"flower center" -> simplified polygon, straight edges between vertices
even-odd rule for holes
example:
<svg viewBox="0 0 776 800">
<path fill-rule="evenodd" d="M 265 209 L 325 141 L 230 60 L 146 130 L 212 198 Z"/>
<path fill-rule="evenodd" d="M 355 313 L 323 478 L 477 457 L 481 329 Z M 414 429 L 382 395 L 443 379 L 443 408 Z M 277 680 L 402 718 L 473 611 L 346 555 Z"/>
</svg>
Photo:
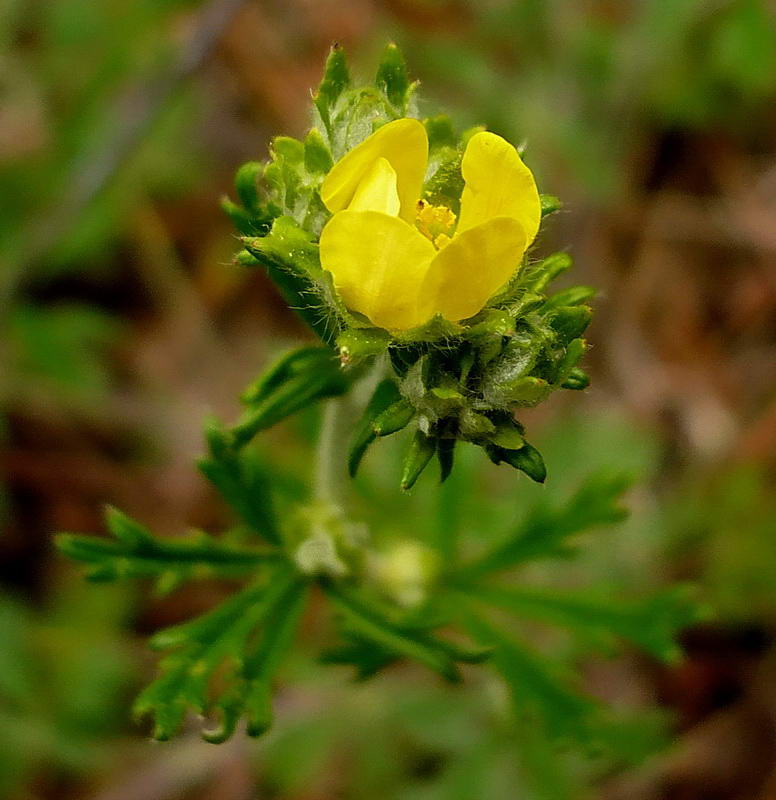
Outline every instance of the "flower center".
<svg viewBox="0 0 776 800">
<path fill-rule="evenodd" d="M 419 199 L 417 207 L 415 224 L 420 233 L 430 240 L 437 249 L 441 249 L 451 241 L 457 219 L 455 213 L 445 206 L 435 206 Z"/>
</svg>

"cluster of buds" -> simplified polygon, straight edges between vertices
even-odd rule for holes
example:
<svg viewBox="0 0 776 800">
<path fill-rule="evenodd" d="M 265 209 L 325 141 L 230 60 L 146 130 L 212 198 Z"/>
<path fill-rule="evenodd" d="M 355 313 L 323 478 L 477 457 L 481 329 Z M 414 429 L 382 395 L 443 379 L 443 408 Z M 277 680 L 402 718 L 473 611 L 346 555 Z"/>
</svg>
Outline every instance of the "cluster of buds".
<svg viewBox="0 0 776 800">
<path fill-rule="evenodd" d="M 224 206 L 242 235 L 241 265 L 264 267 L 287 301 L 322 340 L 322 347 L 301 349 L 285 359 L 247 393 L 248 412 L 234 431 L 239 443 L 311 400 L 344 393 L 374 363 L 384 370 L 354 435 L 348 465 L 353 475 L 371 442 L 408 427 L 414 428 L 400 483 L 408 490 L 435 455 L 439 461 L 443 480 L 451 471 L 456 442 L 467 441 L 483 448 L 492 462 L 509 464 L 539 482 L 546 477 L 541 454 L 527 442 L 515 412 L 540 403 L 556 388 L 585 389 L 589 380 L 578 365 L 587 345 L 582 337 L 592 315 L 586 302 L 594 291 L 580 286 L 549 294 L 549 283 L 572 264 L 565 252 L 537 260 L 530 249 L 543 218 L 560 207 L 556 198 L 538 194 L 532 175 L 515 148 L 500 137 L 478 128 L 458 134 L 447 116 L 419 120 L 412 84 L 398 49 L 389 45 L 371 85 L 353 86 L 342 49 L 333 48 L 313 104 L 313 126 L 303 141 L 281 136 L 273 139 L 269 162 L 244 164 L 235 179 L 240 206 L 225 199 Z"/>
</svg>

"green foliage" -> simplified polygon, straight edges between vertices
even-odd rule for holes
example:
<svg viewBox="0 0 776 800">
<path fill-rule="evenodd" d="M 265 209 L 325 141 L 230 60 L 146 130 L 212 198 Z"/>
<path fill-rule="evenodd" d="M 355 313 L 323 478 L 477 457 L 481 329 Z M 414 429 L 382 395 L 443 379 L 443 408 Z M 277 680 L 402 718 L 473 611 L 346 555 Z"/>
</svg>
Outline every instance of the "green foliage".
<svg viewBox="0 0 776 800">
<path fill-rule="evenodd" d="M 587 745 L 606 745 L 606 712 L 594 699 L 582 696 L 560 666 L 519 640 L 512 630 L 517 619 L 560 626 L 610 654 L 621 643 L 630 643 L 663 660 L 676 659 L 675 632 L 698 618 L 698 607 L 682 588 L 626 601 L 594 591 L 565 592 L 518 587 L 498 577 L 547 559 L 574 557 L 576 539 L 593 528 L 620 522 L 625 514 L 618 501 L 629 482 L 623 475 L 596 474 L 561 504 L 537 503 L 514 530 L 497 539 L 483 554 L 456 556 L 456 531 L 445 527 L 439 542 L 442 574 L 427 573 L 423 603 L 407 609 L 385 601 L 375 590 L 368 562 L 353 562 L 341 533 L 314 503 L 303 516 L 307 526 L 300 534 L 299 519 L 273 504 L 273 479 L 232 439 L 211 426 L 206 472 L 241 518 L 243 534 L 233 543 L 234 531 L 217 538 L 199 534 L 194 540 L 158 539 L 119 512 L 109 511 L 108 524 L 115 541 L 68 535 L 60 537 L 59 545 L 67 554 L 88 564 L 88 575 L 99 581 L 152 576 L 161 590 L 168 590 L 189 579 L 251 577 L 246 587 L 203 616 L 154 635 L 153 646 L 170 652 L 161 661 L 161 675 L 139 697 L 135 712 L 154 716 L 154 737 L 166 740 L 178 730 L 188 709 L 219 721 L 202 734 L 210 741 L 221 741 L 233 733 L 240 717 L 246 717 L 250 735 L 261 735 L 271 723 L 271 686 L 294 639 L 310 587 L 318 585 L 330 603 L 340 646 L 326 650 L 321 659 L 329 663 L 351 664 L 361 679 L 372 677 L 400 659 L 413 660 L 452 682 L 460 680 L 459 663 L 492 663 L 515 693 L 515 710 L 538 721 L 548 740 L 570 736 Z M 299 543 L 327 536 L 339 562 L 348 565 L 344 574 L 300 573 Z M 303 350 L 278 362 L 249 390 L 249 395 L 271 390 L 279 375 L 310 356 Z M 263 535 L 268 545 L 243 544 L 245 535 Z M 506 627 L 493 616 L 507 611 L 510 621 Z M 390 592 L 397 588 L 384 576 L 381 591 Z M 459 637 L 464 630 L 473 638 L 468 644 Z"/>
<path fill-rule="evenodd" d="M 158 589 L 168 591 L 189 579 L 222 576 L 239 576 L 255 570 L 258 564 L 279 558 L 275 550 L 269 549 L 246 548 L 219 542 L 203 532 L 173 541 L 157 539 L 145 528 L 115 509 L 109 508 L 106 514 L 107 526 L 113 536 L 113 540 L 99 539 L 71 534 L 60 534 L 57 540 L 58 547 L 70 557 L 90 565 L 86 575 L 93 581 L 111 581 L 119 578 L 156 577 Z M 242 507 L 248 510 L 250 499 L 244 493 Z"/>
<path fill-rule="evenodd" d="M 453 465 L 468 444 L 483 449 L 494 464 L 506 463 L 539 483 L 546 479 L 545 461 L 512 414 L 539 403 L 555 388 L 585 388 L 587 377 L 577 364 L 584 354 L 591 288 L 577 286 L 549 295 L 547 286 L 572 263 L 564 253 L 528 262 L 485 310 L 460 325 L 437 318 L 420 329 L 395 335 L 369 326 L 343 308 L 318 261 L 316 240 L 327 214 L 320 201 L 319 186 L 329 165 L 384 122 L 414 113 L 414 91 L 397 48 L 387 48 L 374 85 L 353 87 L 341 49 L 333 49 L 314 103 L 315 126 L 304 142 L 280 136 L 273 141 L 269 164 L 244 164 L 235 183 L 241 206 L 225 200 L 224 206 L 244 236 L 240 263 L 261 265 L 324 343 L 285 353 L 241 395 L 247 410 L 234 426 L 207 425 L 207 454 L 199 466 L 237 516 L 236 525 L 221 533 L 162 540 L 119 511 L 108 510 L 109 540 L 66 534 L 57 540 L 62 551 L 86 564 L 91 579 L 152 578 L 158 591 L 170 591 L 186 581 L 207 578 L 246 579 L 245 586 L 200 617 L 157 633 L 151 644 L 164 653 L 159 674 L 135 702 L 137 716 L 152 716 L 154 738 L 170 739 L 191 710 L 207 719 L 203 738 L 218 743 L 232 736 L 242 718 L 251 737 L 265 733 L 271 725 L 273 690 L 297 641 L 312 595 L 325 597 L 326 622 L 319 634 L 322 661 L 352 666 L 358 679 L 374 678 L 399 662 L 411 661 L 454 685 L 462 682 L 462 665 L 493 667 L 509 688 L 512 699 L 511 736 L 524 737 L 527 772 L 544 774 L 544 797 L 567 797 L 546 766 L 557 743 L 570 740 L 586 750 L 598 747 L 620 757 L 608 710 L 581 690 L 569 667 L 529 644 L 520 626 L 538 621 L 568 630 L 570 637 L 608 651 L 634 644 L 660 659 L 676 658 L 675 633 L 698 617 L 698 607 L 682 589 L 626 601 L 584 590 L 562 592 L 524 585 L 522 571 L 546 561 L 578 557 L 578 537 L 624 520 L 620 498 L 630 483 L 625 474 L 597 471 L 563 501 L 543 499 L 528 504 L 520 522 L 502 533 L 478 518 L 466 532 L 457 513 L 469 487 Z M 402 524 L 394 509 L 366 525 L 356 522 L 335 488 L 347 468 L 354 477 L 370 444 L 407 429 L 409 440 L 401 465 L 401 487 L 410 490 L 436 455 L 443 480 L 433 534 L 398 542 L 382 529 Z M 317 456 L 313 491 L 285 492 L 279 452 L 270 471 L 249 447 L 258 434 L 321 400 L 329 400 Z M 428 196 L 450 197 L 460 190 L 460 150 L 468 134 L 457 137 L 450 121 L 437 116 L 428 121 L 432 151 Z M 547 197 L 543 205 L 548 214 L 560 204 Z M 339 453 L 350 439 L 348 457 Z"/>
</svg>

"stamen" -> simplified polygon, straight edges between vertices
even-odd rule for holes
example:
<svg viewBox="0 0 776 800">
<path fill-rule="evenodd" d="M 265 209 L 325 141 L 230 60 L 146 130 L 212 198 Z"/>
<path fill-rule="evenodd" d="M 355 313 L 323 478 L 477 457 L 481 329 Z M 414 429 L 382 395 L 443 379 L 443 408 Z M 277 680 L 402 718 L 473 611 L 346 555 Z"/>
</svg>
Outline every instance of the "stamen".
<svg viewBox="0 0 776 800">
<path fill-rule="evenodd" d="M 450 242 L 457 219 L 455 213 L 445 206 L 434 206 L 420 199 L 417 206 L 416 219 L 416 225 L 419 231 L 440 249 Z"/>
</svg>

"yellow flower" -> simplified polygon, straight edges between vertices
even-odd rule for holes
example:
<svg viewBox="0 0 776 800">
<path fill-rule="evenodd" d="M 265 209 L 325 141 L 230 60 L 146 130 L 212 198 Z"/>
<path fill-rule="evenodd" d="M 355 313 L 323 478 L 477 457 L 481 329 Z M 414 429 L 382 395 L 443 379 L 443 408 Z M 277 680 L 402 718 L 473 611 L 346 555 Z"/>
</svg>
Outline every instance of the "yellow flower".
<svg viewBox="0 0 776 800">
<path fill-rule="evenodd" d="M 453 322 L 474 316 L 511 277 L 540 227 L 540 200 L 532 173 L 524 164 L 513 146 L 492 132 L 477 132 L 469 141 L 460 166 L 465 183 L 458 220 L 448 208 L 431 206 L 420 200 L 428 155 L 428 142 L 424 126 L 416 119 L 404 118 L 384 125 L 340 159 L 328 174 L 321 188 L 321 198 L 333 215 L 320 236 L 321 266 L 332 274 L 336 288 L 347 307 L 366 316 L 376 326 L 401 331 L 423 324 L 438 314 Z"/>
</svg>

